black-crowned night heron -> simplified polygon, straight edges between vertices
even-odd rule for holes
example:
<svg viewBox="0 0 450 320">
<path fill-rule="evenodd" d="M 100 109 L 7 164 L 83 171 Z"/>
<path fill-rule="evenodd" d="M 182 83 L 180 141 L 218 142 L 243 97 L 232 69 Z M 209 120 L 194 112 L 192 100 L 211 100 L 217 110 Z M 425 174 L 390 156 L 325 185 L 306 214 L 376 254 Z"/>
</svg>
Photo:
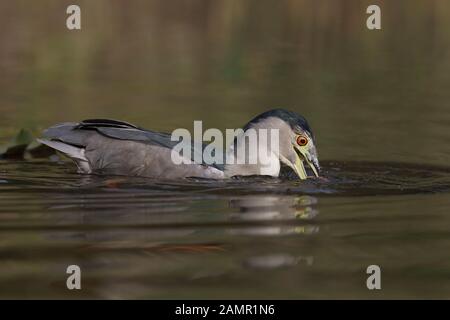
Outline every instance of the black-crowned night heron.
<svg viewBox="0 0 450 320">
<path fill-rule="evenodd" d="M 227 161 L 209 164 L 194 162 L 177 164 L 171 161 L 172 150 L 179 142 L 171 140 L 171 135 L 142 129 L 128 123 L 112 120 L 97 119 L 93 120 L 86 120 L 79 123 L 66 123 L 58 124 L 46 130 L 40 142 L 49 146 L 71 158 L 76 164 L 80 173 L 138 176 L 156 178 L 173 179 L 191 177 L 222 179 L 234 176 L 265 175 L 279 177 L 281 167 L 286 166 L 292 169 L 300 179 L 305 179 L 310 176 L 318 176 L 320 169 L 313 134 L 306 120 L 301 116 L 293 112 L 281 109 L 274 109 L 258 115 L 244 126 L 243 130 L 244 134 L 251 128 L 259 135 L 260 129 L 273 130 L 278 129 L 278 148 L 267 149 L 269 163 L 261 161 L 259 154 L 247 154 L 256 149 L 248 148 L 246 156 L 252 157 L 257 160 L 253 162 Z M 237 158 L 237 145 L 248 145 L 250 140 L 244 135 L 238 135 L 223 156 L 224 159 Z"/>
</svg>

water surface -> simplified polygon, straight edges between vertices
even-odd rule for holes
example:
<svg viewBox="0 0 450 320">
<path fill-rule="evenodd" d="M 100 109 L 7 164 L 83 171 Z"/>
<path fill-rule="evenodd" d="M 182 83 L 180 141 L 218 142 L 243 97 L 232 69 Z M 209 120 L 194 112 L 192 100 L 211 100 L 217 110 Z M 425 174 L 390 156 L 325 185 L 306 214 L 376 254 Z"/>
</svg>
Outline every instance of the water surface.
<svg viewBox="0 0 450 320">
<path fill-rule="evenodd" d="M 0 176 L 0 215 L 2 236 L 0 278 L 3 288 L 1 297 L 133 298 L 265 298 L 446 297 L 449 260 L 444 253 L 450 242 L 447 208 L 450 201 L 450 169 L 444 167 L 397 164 L 323 162 L 325 181 L 300 181 L 265 177 L 233 179 L 229 181 L 187 179 L 179 181 L 156 181 L 151 179 L 78 175 L 70 163 L 44 161 L 4 162 Z M 76 293 L 65 290 L 65 267 L 75 263 L 83 269 L 83 290 Z M 383 272 L 383 289 L 381 293 L 369 292 L 365 285 L 366 267 L 372 264 L 381 265 Z"/>
</svg>

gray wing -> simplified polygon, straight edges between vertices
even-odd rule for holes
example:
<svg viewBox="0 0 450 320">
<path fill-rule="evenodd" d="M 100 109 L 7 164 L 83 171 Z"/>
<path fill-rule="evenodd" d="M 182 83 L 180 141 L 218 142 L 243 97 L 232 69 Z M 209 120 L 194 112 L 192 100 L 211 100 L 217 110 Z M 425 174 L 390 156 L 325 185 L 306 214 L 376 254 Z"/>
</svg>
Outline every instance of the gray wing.
<svg viewBox="0 0 450 320">
<path fill-rule="evenodd" d="M 79 123 L 64 123 L 56 125 L 44 131 L 44 139 L 40 139 L 41 142 L 64 153 L 74 160 L 81 172 L 92 173 L 97 173 L 169 178 L 190 177 L 222 178 L 224 173 L 220 165 L 208 166 L 202 163 L 196 164 L 185 164 L 175 165 L 171 160 L 171 149 L 180 142 L 172 141 L 170 134 L 141 129 L 129 123 L 104 119 L 94 119 L 83 121 Z M 203 146 L 195 148 L 192 142 L 188 142 L 191 148 L 191 160 L 193 160 L 195 152 L 202 152 Z"/>
</svg>

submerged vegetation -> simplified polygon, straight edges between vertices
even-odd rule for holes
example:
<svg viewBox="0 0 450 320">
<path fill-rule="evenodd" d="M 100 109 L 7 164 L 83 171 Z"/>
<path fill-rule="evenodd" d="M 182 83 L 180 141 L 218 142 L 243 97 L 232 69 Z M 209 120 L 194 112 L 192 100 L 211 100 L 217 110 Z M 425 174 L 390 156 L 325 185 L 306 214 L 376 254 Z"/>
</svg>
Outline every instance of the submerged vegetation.
<svg viewBox="0 0 450 320">
<path fill-rule="evenodd" d="M 34 136 L 30 130 L 25 129 L 21 129 L 9 142 L 3 145 L 0 145 L 0 159 L 15 159 L 38 158 L 46 158 L 54 154 L 55 154 L 54 150 L 36 141 Z"/>
</svg>

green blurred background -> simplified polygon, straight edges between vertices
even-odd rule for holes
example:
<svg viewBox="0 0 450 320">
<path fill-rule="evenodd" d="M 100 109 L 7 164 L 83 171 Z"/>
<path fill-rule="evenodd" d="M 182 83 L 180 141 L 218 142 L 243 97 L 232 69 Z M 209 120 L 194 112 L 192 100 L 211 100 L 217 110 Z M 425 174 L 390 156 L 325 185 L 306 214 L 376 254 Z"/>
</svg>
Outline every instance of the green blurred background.
<svg viewBox="0 0 450 320">
<path fill-rule="evenodd" d="M 193 120 L 204 120 L 204 127 L 233 128 L 241 126 L 257 113 L 276 107 L 284 107 L 301 113 L 309 120 L 316 134 L 321 159 L 354 160 L 387 160 L 446 164 L 450 158 L 446 149 L 449 140 L 450 56 L 450 2 L 446 0 L 361 1 L 357 0 L 299 0 L 277 1 L 258 0 L 132 1 L 107 0 L 85 1 L 46 0 L 36 1 L 2 1 L 0 8 L 0 141 L 5 141 L 21 128 L 30 128 L 36 132 L 56 122 L 81 120 L 85 118 L 104 117 L 129 121 L 148 128 L 170 131 L 178 127 L 192 128 Z M 76 3 L 81 7 L 82 30 L 70 32 L 66 27 L 66 6 Z M 366 27 L 366 7 L 371 4 L 380 5 L 382 14 L 382 30 L 369 31 Z"/>
</svg>

